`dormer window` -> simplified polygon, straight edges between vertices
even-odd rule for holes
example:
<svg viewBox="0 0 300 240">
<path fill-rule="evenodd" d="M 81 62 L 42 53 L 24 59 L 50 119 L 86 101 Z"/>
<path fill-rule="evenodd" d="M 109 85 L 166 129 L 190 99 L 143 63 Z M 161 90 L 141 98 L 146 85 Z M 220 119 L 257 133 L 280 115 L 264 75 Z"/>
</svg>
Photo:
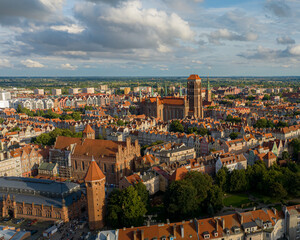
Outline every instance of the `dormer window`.
<svg viewBox="0 0 300 240">
<path fill-rule="evenodd" d="M 206 239 L 209 239 L 211 237 L 209 236 L 211 235 L 208 234 L 204 235 L 205 240 Z"/>
</svg>

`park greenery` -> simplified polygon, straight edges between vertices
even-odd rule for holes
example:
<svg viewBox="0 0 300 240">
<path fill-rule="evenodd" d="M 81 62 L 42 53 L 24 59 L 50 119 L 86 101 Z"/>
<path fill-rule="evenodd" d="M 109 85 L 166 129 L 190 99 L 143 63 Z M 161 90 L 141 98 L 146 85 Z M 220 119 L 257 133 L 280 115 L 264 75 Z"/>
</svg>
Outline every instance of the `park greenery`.
<svg viewBox="0 0 300 240">
<path fill-rule="evenodd" d="M 187 173 L 183 180 L 175 181 L 170 184 L 165 194 L 164 202 L 165 208 L 169 218 L 173 220 L 179 220 L 187 218 L 198 217 L 200 214 L 205 213 L 213 214 L 214 212 L 218 211 L 222 208 L 223 204 L 223 193 L 220 187 L 213 184 L 213 179 L 209 175 L 194 171 Z"/>
<path fill-rule="evenodd" d="M 149 205 L 149 195 L 145 185 L 140 182 L 132 186 L 130 186 L 122 190 L 118 189 L 114 189 L 112 193 L 109 195 L 107 205 L 107 222 L 109 226 L 116 228 L 124 227 L 139 226 L 143 225 L 144 221 L 144 216 L 147 212 Z"/>
<path fill-rule="evenodd" d="M 54 145 L 55 142 L 57 137 L 59 136 L 74 137 L 78 137 L 78 138 L 82 137 L 82 133 L 74 133 L 68 129 L 64 129 L 56 128 L 56 129 L 48 133 L 44 133 L 32 139 L 32 143 L 33 142 L 36 144 L 40 144 L 44 146 L 50 146 Z"/>
<path fill-rule="evenodd" d="M 226 118 L 226 120 L 224 121 L 228 122 L 237 123 L 241 122 L 241 118 L 237 117 L 233 117 L 233 116 L 229 114 Z"/>
<path fill-rule="evenodd" d="M 253 166 L 248 166 L 247 170 L 234 170 L 230 173 L 226 167 L 219 170 L 214 180 L 209 175 L 198 172 L 191 172 L 187 173 L 183 180 L 175 181 L 170 184 L 164 196 L 164 203 L 167 217 L 175 221 L 197 217 L 204 214 L 212 215 L 217 212 L 223 207 L 224 195 L 238 195 L 248 193 L 258 196 L 262 199 L 271 199 L 276 202 L 280 202 L 287 198 L 300 198 L 300 166 L 293 162 L 289 162 L 286 167 L 281 167 L 276 164 L 269 168 L 266 168 L 265 163 L 261 161 L 257 161 Z M 227 204 L 232 199 L 226 199 Z M 245 201 L 244 197 L 242 200 Z"/>
<path fill-rule="evenodd" d="M 73 120 L 77 121 L 81 120 L 81 113 L 80 111 L 76 112 L 78 111 L 68 110 L 73 112 L 70 114 L 63 114 L 61 115 L 56 113 L 51 110 L 53 109 L 49 109 L 46 111 L 42 110 L 32 111 L 26 108 L 21 107 L 21 105 L 18 105 L 17 110 L 18 113 L 24 113 L 29 116 L 31 117 L 38 116 L 50 119 L 54 119 L 69 120 L 73 119 Z"/>
<path fill-rule="evenodd" d="M 239 133 L 237 132 L 234 132 L 230 133 L 229 137 L 233 140 L 237 139 L 239 135 Z"/>
<path fill-rule="evenodd" d="M 172 132 L 177 132 L 181 133 L 186 132 L 184 133 L 190 134 L 194 133 L 203 136 L 208 135 L 210 134 L 208 130 L 209 129 L 204 128 L 190 127 L 185 130 L 184 126 L 182 124 L 179 120 L 173 120 L 169 127 L 169 131 Z"/>
<path fill-rule="evenodd" d="M 274 122 L 270 120 L 264 119 L 266 118 L 260 118 L 262 119 L 258 119 L 254 125 L 253 124 L 254 128 L 278 128 L 276 129 L 286 127 L 290 126 L 288 124 L 288 123 L 280 121 L 276 124 L 274 124 Z"/>
</svg>

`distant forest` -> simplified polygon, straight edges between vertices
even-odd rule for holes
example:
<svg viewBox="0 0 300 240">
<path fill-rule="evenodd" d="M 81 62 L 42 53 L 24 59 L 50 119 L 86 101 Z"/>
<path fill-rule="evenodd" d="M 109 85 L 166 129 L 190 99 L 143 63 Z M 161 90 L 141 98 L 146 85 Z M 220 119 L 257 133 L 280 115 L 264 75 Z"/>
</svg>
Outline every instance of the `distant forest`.
<svg viewBox="0 0 300 240">
<path fill-rule="evenodd" d="M 39 88 L 49 89 L 54 88 L 58 88 L 67 89 L 71 87 L 83 88 L 86 87 L 94 87 L 98 88 L 100 84 L 106 84 L 111 88 L 127 87 L 146 86 L 158 87 L 171 86 L 178 86 L 181 84 L 185 87 L 187 77 L 0 77 L 0 88 L 10 88 L 14 87 L 21 88 L 25 87 L 30 89 Z M 220 87 L 237 86 L 242 87 L 255 85 L 266 88 L 271 87 L 294 87 L 292 88 L 300 87 L 300 77 L 209 77 L 209 80 L 212 87 Z M 202 77 L 204 88 L 206 85 L 207 77 Z"/>
</svg>

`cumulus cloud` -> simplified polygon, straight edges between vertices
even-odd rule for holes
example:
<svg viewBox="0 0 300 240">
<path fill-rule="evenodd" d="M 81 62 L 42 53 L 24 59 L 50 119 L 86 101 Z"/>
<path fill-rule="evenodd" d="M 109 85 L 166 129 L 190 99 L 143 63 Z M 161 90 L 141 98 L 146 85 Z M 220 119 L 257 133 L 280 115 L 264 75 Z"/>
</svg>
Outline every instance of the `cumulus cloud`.
<svg viewBox="0 0 300 240">
<path fill-rule="evenodd" d="M 258 36 L 257 34 L 253 33 L 239 34 L 232 32 L 227 29 L 220 29 L 218 30 L 213 32 L 208 35 L 208 38 L 211 43 L 220 44 L 220 40 L 237 41 L 253 41 L 257 40 Z"/>
<path fill-rule="evenodd" d="M 62 7 L 63 0 L 21 0 L 23 1 L 15 0 L 0 0 L 0 23 L 3 25 L 11 25 L 15 24 L 20 23 L 21 19 L 44 20 L 48 18 L 49 16 Z"/>
<path fill-rule="evenodd" d="M 249 32 L 255 32 L 262 27 L 263 23 L 262 25 L 259 20 L 255 17 L 251 16 L 248 16 L 247 12 L 244 11 L 239 9 L 234 9 L 236 10 L 231 10 L 227 12 L 221 16 L 217 18 L 216 22 L 225 28 L 236 31 L 237 32 L 241 32 L 245 31 L 245 29 Z"/>
<path fill-rule="evenodd" d="M 36 61 L 30 60 L 32 59 L 28 59 L 26 60 L 22 60 L 21 63 L 28 68 L 41 68 L 45 67 L 44 65 Z"/>
<path fill-rule="evenodd" d="M 32 32 L 25 32 L 16 37 L 17 41 L 23 43 L 20 48 L 12 48 L 9 52 L 13 55 L 20 55 L 20 53 L 26 55 L 34 54 L 45 55 L 51 55 L 86 59 L 91 56 L 114 57 L 120 58 L 121 55 L 127 58 L 143 55 L 143 58 L 152 56 L 157 53 L 162 54 L 171 53 L 174 47 L 178 47 L 187 42 L 193 43 L 195 35 L 187 22 L 174 13 L 170 14 L 153 8 L 143 8 L 141 1 L 122 2 L 124 3 L 117 7 L 106 5 L 105 6 L 89 2 L 80 2 L 74 8 L 75 17 L 80 22 L 77 24 L 57 24 L 50 27 Z"/>
<path fill-rule="evenodd" d="M 242 53 L 237 56 L 239 56 L 248 59 L 258 59 L 262 60 L 266 59 L 270 59 L 274 61 L 275 61 L 280 58 L 292 58 L 299 57 L 300 55 L 300 45 L 296 45 L 294 46 L 290 46 L 283 50 L 279 49 L 280 50 L 267 48 L 260 46 L 256 49 L 253 51 L 246 53 Z"/>
<path fill-rule="evenodd" d="M 0 68 L 9 68 L 13 66 L 8 59 L 0 59 Z"/>
<path fill-rule="evenodd" d="M 289 17 L 291 14 L 291 8 L 287 5 L 285 1 L 281 0 L 267 0 L 266 4 L 265 2 L 265 7 L 269 12 L 277 17 Z"/>
<path fill-rule="evenodd" d="M 283 37 L 278 37 L 276 40 L 278 44 L 284 44 L 282 45 L 291 44 L 295 44 L 295 40 L 288 36 L 281 36 Z"/>
<path fill-rule="evenodd" d="M 51 26 L 50 29 L 58 31 L 69 32 L 67 33 L 76 34 L 81 33 L 84 29 L 84 28 L 80 26 L 75 24 L 70 24 L 72 25 L 61 25 Z"/>
<path fill-rule="evenodd" d="M 65 63 L 67 64 L 61 64 L 61 68 L 64 69 L 71 70 L 75 70 L 79 67 L 78 66 L 69 64 L 70 63 Z"/>
</svg>

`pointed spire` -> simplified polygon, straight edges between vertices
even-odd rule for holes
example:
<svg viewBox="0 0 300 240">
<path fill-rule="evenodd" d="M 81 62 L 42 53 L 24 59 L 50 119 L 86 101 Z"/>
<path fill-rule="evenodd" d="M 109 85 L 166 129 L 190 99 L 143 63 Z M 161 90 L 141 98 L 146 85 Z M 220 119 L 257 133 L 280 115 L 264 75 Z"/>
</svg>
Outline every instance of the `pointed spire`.
<svg viewBox="0 0 300 240">
<path fill-rule="evenodd" d="M 153 85 L 152 87 L 151 85 L 151 97 L 154 97 Z"/>
<path fill-rule="evenodd" d="M 209 75 L 207 78 L 207 89 L 210 90 L 211 90 L 209 79 Z"/>
<path fill-rule="evenodd" d="M 180 87 L 179 94 L 181 98 L 182 96 L 182 87 L 180 82 Z"/>
<path fill-rule="evenodd" d="M 102 180 L 105 176 L 94 159 L 93 155 L 87 173 L 85 177 L 85 182 L 89 182 Z"/>
</svg>

